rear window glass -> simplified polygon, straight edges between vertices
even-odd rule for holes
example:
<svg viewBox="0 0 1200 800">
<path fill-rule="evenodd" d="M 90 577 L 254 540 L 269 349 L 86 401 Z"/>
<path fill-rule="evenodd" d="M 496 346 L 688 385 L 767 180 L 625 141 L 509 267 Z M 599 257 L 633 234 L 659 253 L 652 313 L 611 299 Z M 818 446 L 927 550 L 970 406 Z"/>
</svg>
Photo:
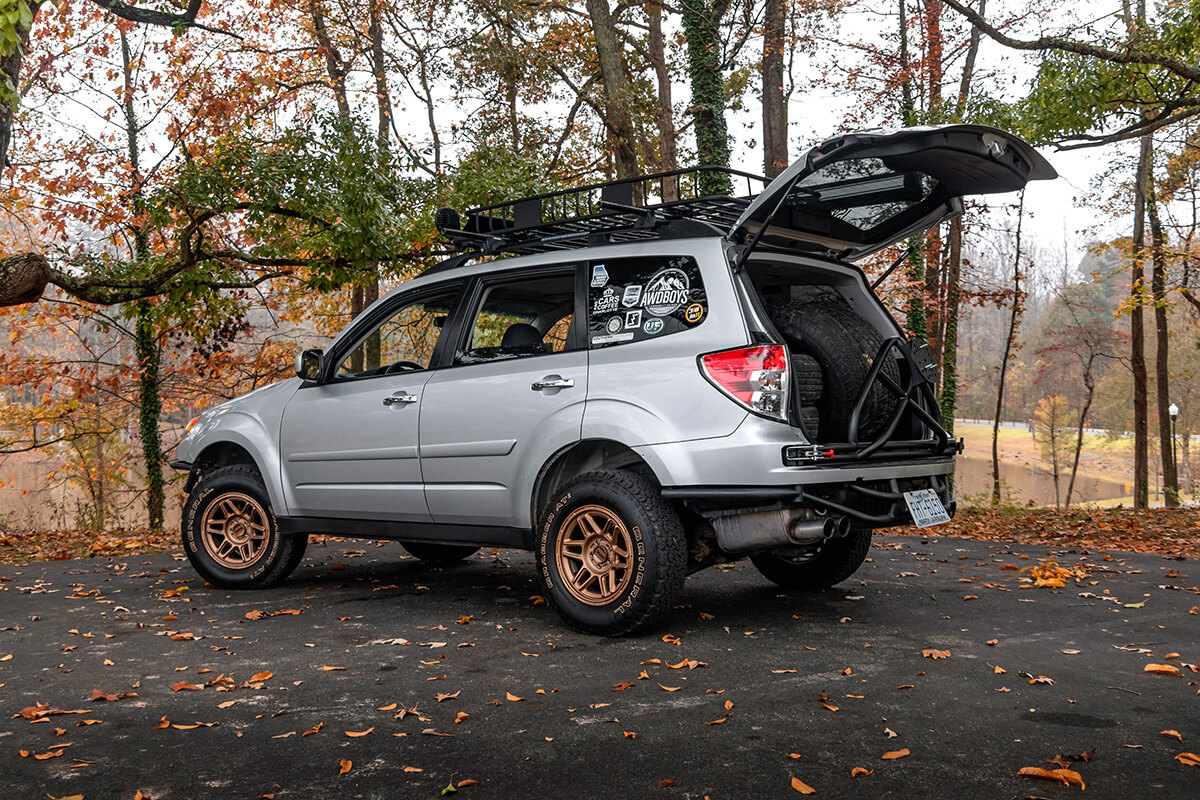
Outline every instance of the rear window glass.
<svg viewBox="0 0 1200 800">
<path fill-rule="evenodd" d="M 708 314 L 708 302 L 695 258 L 682 257 L 648 257 L 594 261 L 589 265 L 588 316 L 588 341 L 593 348 L 657 338 L 701 325 Z"/>
<path fill-rule="evenodd" d="M 788 201 L 793 208 L 822 214 L 860 231 L 869 231 L 893 219 L 926 200 L 937 185 L 936 179 L 919 171 L 896 171 L 877 158 L 861 158 L 834 162 L 815 171 L 798 182 L 789 194 Z"/>
</svg>

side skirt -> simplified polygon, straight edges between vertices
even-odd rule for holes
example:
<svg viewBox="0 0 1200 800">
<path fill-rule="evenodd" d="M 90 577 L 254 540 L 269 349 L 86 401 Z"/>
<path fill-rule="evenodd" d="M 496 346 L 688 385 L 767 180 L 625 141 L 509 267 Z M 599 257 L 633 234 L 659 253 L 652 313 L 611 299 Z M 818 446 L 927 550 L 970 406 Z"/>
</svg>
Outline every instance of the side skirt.
<svg viewBox="0 0 1200 800">
<path fill-rule="evenodd" d="M 300 535 L 317 534 L 356 538 L 420 542 L 436 544 L 488 546 L 533 550 L 533 530 L 494 526 L 474 526 L 428 523 L 309 517 L 277 517 L 279 532 L 286 535 Z"/>
</svg>

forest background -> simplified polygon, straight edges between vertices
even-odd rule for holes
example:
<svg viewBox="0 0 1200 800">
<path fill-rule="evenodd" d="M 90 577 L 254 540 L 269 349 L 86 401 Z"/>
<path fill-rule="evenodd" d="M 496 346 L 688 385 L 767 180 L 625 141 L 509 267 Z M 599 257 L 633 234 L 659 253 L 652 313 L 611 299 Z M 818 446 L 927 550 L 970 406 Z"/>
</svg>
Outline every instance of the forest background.
<svg viewBox="0 0 1200 800">
<path fill-rule="evenodd" d="M 484 5 L 451 0 L 154 0 L 0 0 L 0 339 L 0 534 L 27 529 L 163 529 L 177 512 L 182 481 L 165 467 L 187 421 L 203 409 L 288 375 L 297 350 L 322 344 L 374 299 L 449 254 L 432 225 L 436 208 L 474 206 L 568 186 L 712 162 L 775 175 L 820 139 L 848 129 L 963 121 L 1000 125 L 1067 159 L 1088 182 L 1070 188 L 1077 208 L 1038 206 L 1033 194 L 971 199 L 965 215 L 861 265 L 873 276 L 902 256 L 904 265 L 881 285 L 880 294 L 910 334 L 927 337 L 940 364 L 939 397 L 945 419 L 985 420 L 986 426 L 958 424 L 976 466 L 979 504 L 1027 501 L 1002 475 L 1001 458 L 1027 462 L 1053 479 L 1055 505 L 1079 500 L 1088 471 L 1122 487 L 1108 495 L 1139 508 L 1196 499 L 1200 401 L 1200 302 L 1195 294 L 1200 194 L 1200 7 L 1194 3 L 1109 2 L 1071 5 L 1031 0 L 492 0 Z"/>
</svg>

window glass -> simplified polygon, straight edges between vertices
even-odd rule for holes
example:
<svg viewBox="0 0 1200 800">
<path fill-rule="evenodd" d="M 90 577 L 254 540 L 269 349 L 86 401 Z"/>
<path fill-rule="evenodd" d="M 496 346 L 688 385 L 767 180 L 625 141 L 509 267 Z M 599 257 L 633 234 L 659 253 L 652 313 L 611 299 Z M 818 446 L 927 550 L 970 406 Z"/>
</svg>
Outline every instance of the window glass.
<svg viewBox="0 0 1200 800">
<path fill-rule="evenodd" d="M 575 274 L 574 270 L 560 274 L 500 282 L 487 286 L 463 348 L 455 356 L 455 364 L 467 364 L 561 352 L 570 348 L 570 333 L 575 303 Z"/>
<path fill-rule="evenodd" d="M 919 171 L 902 172 L 891 169 L 879 158 L 861 158 L 838 161 L 816 170 L 799 181 L 789 194 L 788 202 L 795 208 L 825 214 L 859 231 L 868 231 L 898 216 L 927 199 L 937 185 L 936 179 Z"/>
<path fill-rule="evenodd" d="M 352 379 L 416 371 L 428 369 L 432 361 L 434 350 L 461 288 L 457 285 L 451 289 L 431 295 L 403 306 L 357 343 L 353 350 L 342 359 L 336 374 L 339 378 Z"/>
<path fill-rule="evenodd" d="M 707 299 L 697 262 L 692 257 L 643 257 L 592 262 L 589 269 L 588 338 L 592 348 L 656 338 L 692 328 L 702 324 L 708 313 Z"/>
</svg>

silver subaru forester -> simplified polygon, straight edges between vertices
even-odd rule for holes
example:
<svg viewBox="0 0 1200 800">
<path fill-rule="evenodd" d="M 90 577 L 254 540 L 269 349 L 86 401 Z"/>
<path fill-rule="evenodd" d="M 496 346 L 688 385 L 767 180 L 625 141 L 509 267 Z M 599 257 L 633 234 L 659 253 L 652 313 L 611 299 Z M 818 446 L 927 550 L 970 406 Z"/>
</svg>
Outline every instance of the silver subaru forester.
<svg viewBox="0 0 1200 800">
<path fill-rule="evenodd" d="M 219 587 L 266 587 L 282 581 L 302 560 L 308 533 L 397 540 L 417 559 L 445 563 L 463 559 L 484 545 L 532 549 L 551 604 L 576 629 L 603 634 L 627 634 L 668 614 L 689 572 L 747 555 L 764 576 L 789 590 L 820 589 L 845 580 L 861 565 L 877 527 L 945 522 L 955 512 L 948 483 L 959 446 L 943 429 L 932 385 L 938 371 L 924 341 L 906 338 L 853 261 L 904 240 L 962 211 L 963 195 L 1013 191 L 1056 172 L 1032 147 L 1002 131 L 970 124 L 846 134 L 818 145 L 775 180 L 705 167 L 525 198 L 464 213 L 439 211 L 437 225 L 458 254 L 384 296 L 354 320 L 326 349 L 299 353 L 295 377 L 210 409 L 190 425 L 173 466 L 189 471 L 181 534 L 188 558 L 202 576 Z"/>
</svg>

